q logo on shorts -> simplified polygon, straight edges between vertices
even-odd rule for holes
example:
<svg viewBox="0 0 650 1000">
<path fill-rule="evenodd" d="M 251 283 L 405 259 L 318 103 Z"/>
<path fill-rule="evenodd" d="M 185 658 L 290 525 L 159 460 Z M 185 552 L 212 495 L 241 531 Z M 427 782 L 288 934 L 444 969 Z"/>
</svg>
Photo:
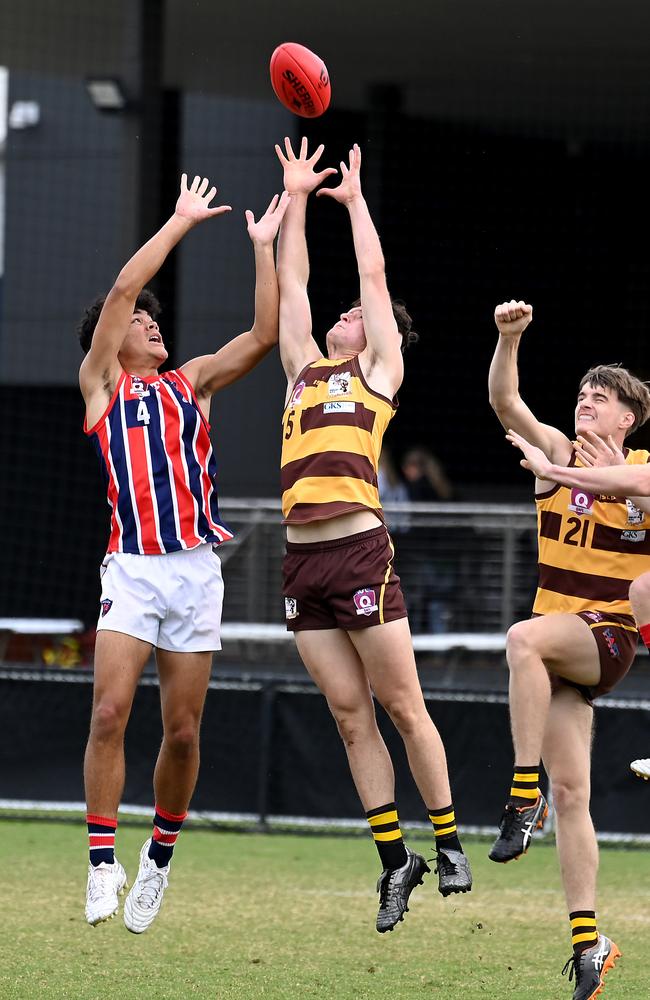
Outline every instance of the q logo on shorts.
<svg viewBox="0 0 650 1000">
<path fill-rule="evenodd" d="M 364 615 L 368 616 L 378 610 L 375 591 L 366 587 L 357 591 L 353 596 L 355 606 L 357 615 Z"/>
</svg>

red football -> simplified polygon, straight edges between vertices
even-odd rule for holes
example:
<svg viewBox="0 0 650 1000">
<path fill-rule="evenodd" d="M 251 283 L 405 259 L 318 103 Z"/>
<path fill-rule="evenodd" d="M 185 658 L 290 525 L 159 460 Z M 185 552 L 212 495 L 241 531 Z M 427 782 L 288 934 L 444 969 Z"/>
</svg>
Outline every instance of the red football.
<svg viewBox="0 0 650 1000">
<path fill-rule="evenodd" d="M 273 52 L 270 63 L 270 75 L 274 92 L 283 105 L 290 111 L 302 117 L 316 117 L 322 115 L 330 105 L 331 89 L 329 75 L 323 61 L 309 49 L 297 43 L 288 42 L 280 45 Z"/>
</svg>

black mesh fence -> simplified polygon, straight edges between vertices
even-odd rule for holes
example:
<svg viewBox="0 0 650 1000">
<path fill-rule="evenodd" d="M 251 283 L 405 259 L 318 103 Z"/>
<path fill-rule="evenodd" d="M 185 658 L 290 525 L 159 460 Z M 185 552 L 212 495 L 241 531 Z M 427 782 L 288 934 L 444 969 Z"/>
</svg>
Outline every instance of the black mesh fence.
<svg viewBox="0 0 650 1000">
<path fill-rule="evenodd" d="M 339 821 L 355 823 L 364 818 L 349 772 L 344 749 L 324 700 L 312 685 L 278 678 L 255 681 L 212 681 L 208 695 L 202 729 L 200 778 L 192 802 L 193 814 L 223 821 L 326 825 Z M 0 677 L 0 758 L 4 762 L 0 782 L 0 812 L 22 806 L 35 815 L 46 815 L 83 802 L 82 762 L 91 704 L 91 685 L 88 677 L 19 675 Z M 445 743 L 457 816 L 463 827 L 486 831 L 495 826 L 512 771 L 507 696 L 427 691 L 427 706 Z M 649 701 L 634 700 L 604 703 L 598 711 L 592 775 L 592 813 L 598 832 L 632 838 L 650 836 L 646 786 L 628 770 L 631 748 L 646 746 L 650 711 Z M 152 774 L 161 736 L 158 687 L 149 677 L 138 690 L 126 740 L 127 774 L 123 803 L 147 813 L 152 803 Z M 382 710 L 378 708 L 379 723 L 395 765 L 397 802 L 404 823 L 426 823 L 428 815 L 409 772 L 402 741 Z"/>
</svg>

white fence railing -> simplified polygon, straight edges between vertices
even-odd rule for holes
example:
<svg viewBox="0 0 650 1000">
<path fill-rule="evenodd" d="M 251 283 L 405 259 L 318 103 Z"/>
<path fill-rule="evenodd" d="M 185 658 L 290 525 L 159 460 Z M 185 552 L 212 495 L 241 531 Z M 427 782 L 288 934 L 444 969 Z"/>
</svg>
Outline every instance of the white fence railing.
<svg viewBox="0 0 650 1000">
<path fill-rule="evenodd" d="M 396 548 L 396 568 L 402 580 L 413 634 L 474 633 L 504 633 L 512 622 L 529 615 L 536 584 L 536 517 L 533 505 L 448 503 L 386 505 L 386 517 Z M 228 499 L 221 500 L 221 513 L 237 537 L 220 548 L 226 582 L 224 622 L 282 623 L 283 605 L 281 597 L 281 563 L 284 550 L 284 532 L 278 500 Z"/>
</svg>

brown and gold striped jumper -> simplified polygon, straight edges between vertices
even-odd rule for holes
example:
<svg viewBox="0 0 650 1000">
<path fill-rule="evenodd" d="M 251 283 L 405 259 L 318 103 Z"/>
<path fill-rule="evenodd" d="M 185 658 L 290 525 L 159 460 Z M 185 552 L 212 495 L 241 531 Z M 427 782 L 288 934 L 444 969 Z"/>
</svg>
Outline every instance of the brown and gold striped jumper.
<svg viewBox="0 0 650 1000">
<path fill-rule="evenodd" d="M 615 615 L 631 616 L 628 624 L 623 626 L 636 630 L 628 595 L 630 584 L 636 577 L 650 569 L 650 517 L 637 509 L 631 501 L 611 496 L 595 495 L 581 489 L 557 485 L 549 491 L 536 496 L 539 549 L 539 582 L 533 609 L 533 614 L 574 613 L 597 610 Z M 627 464 L 646 464 L 650 458 L 648 450 L 625 450 Z"/>
<path fill-rule="evenodd" d="M 378 491 L 377 468 L 384 434 L 398 404 L 371 389 L 364 378 L 358 358 L 341 360 L 322 358 L 306 366 L 297 378 L 283 416 L 283 434 L 281 468 L 282 507 L 284 523 L 299 524 L 335 517 L 352 511 L 370 509 L 383 519 Z"/>
</svg>

